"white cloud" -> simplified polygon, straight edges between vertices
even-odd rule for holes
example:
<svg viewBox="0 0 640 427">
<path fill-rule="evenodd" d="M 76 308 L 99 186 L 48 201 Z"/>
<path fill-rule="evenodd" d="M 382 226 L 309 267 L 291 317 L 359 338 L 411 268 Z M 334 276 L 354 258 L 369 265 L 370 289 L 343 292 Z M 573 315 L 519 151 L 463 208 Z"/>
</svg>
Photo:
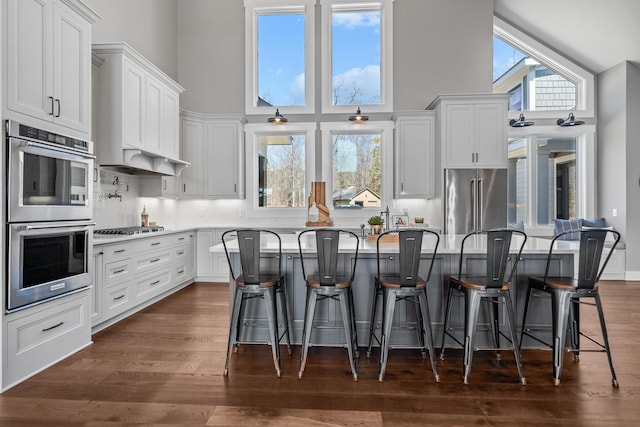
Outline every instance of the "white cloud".
<svg viewBox="0 0 640 427">
<path fill-rule="evenodd" d="M 353 68 L 341 74 L 334 76 L 333 82 L 334 88 L 337 92 L 338 100 L 337 105 L 349 104 L 348 100 L 353 96 L 354 91 L 359 91 L 352 103 L 372 104 L 380 102 L 380 66 L 376 65 L 370 65 L 363 68 Z"/>
<path fill-rule="evenodd" d="M 292 98 L 299 103 L 303 103 L 305 98 L 305 73 L 300 73 L 294 80 L 290 85 L 289 90 Z"/>
<path fill-rule="evenodd" d="M 368 26 L 380 26 L 380 12 L 350 12 L 346 13 L 333 13 L 333 26 L 342 26 L 348 29 L 353 29 L 357 27 Z"/>
</svg>

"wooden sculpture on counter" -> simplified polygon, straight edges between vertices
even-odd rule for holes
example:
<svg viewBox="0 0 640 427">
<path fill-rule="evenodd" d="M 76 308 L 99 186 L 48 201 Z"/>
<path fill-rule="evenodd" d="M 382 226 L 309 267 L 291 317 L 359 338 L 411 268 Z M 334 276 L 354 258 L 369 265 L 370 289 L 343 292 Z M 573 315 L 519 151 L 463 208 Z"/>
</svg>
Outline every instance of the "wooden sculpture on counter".
<svg viewBox="0 0 640 427">
<path fill-rule="evenodd" d="M 329 215 L 329 210 L 326 205 L 326 199 L 325 182 L 311 182 L 311 191 L 308 202 L 308 221 L 306 222 L 306 226 L 333 226 L 333 221 Z"/>
</svg>

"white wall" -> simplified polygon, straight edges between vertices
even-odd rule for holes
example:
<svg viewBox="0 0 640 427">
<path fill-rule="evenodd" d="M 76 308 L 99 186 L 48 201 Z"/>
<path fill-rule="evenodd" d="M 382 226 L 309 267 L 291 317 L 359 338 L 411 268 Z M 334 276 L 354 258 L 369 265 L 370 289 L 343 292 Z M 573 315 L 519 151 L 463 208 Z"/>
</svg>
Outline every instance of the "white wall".
<svg viewBox="0 0 640 427">
<path fill-rule="evenodd" d="M 177 9 L 177 0 L 85 0 L 86 4 L 104 18 L 92 26 L 93 43 L 104 42 L 125 42 L 156 65 L 173 79 L 177 79 L 177 23 L 176 19 Z"/>
</svg>

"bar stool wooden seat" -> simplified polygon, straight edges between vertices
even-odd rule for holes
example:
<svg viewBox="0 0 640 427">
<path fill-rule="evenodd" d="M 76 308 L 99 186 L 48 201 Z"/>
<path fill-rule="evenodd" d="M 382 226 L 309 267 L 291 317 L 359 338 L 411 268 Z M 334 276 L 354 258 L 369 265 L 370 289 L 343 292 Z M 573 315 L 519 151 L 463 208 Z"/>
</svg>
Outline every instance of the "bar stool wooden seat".
<svg viewBox="0 0 640 427">
<path fill-rule="evenodd" d="M 389 348 L 400 348 L 390 346 L 390 340 L 392 331 L 395 309 L 397 301 L 407 301 L 412 305 L 415 311 L 415 326 L 418 336 L 418 346 L 402 346 L 401 348 L 420 348 L 424 358 L 428 350 L 435 381 L 439 381 L 426 289 L 432 272 L 440 239 L 439 235 L 431 230 L 421 229 L 403 229 L 384 232 L 378 237 L 376 245 L 377 253 L 377 274 L 375 278 L 367 357 L 371 356 L 372 345 L 374 340 L 380 345 L 379 381 L 383 380 L 387 364 Z M 429 236 L 433 242 L 431 259 L 423 263 L 429 265 L 425 278 L 421 277 L 420 267 L 422 243 L 425 236 Z M 381 252 L 381 244 L 388 236 L 393 243 L 384 243 L 386 249 L 393 245 L 398 251 L 398 262 L 394 263 L 392 259 L 384 258 Z M 378 300 L 381 295 L 383 297 L 382 316 L 382 332 L 379 340 L 374 334 Z M 384 263 L 387 268 L 380 267 Z"/>
<path fill-rule="evenodd" d="M 530 277 L 528 281 L 527 297 L 524 310 L 521 343 L 526 335 L 552 349 L 553 353 L 553 367 L 554 385 L 559 386 L 563 367 L 563 360 L 567 333 L 570 338 L 571 348 L 575 361 L 579 360 L 579 352 L 606 352 L 611 373 L 613 387 L 619 387 L 612 361 L 605 321 L 600 296 L 598 290 L 598 281 L 620 239 L 620 235 L 617 231 L 606 229 L 585 229 L 578 231 L 567 231 L 560 233 L 553 238 L 548 254 L 544 277 Z M 551 260 L 556 242 L 571 233 L 579 234 L 580 245 L 577 277 L 552 277 L 549 273 Z M 526 326 L 528 309 L 533 297 L 544 294 L 551 295 L 552 315 L 552 342 L 548 343 L 536 336 L 536 329 Z M 584 334 L 580 329 L 580 304 L 595 306 L 598 313 L 602 336 L 602 343 Z M 597 346 L 597 349 L 580 349 L 580 336 L 584 337 Z M 608 251 L 604 251 L 607 234 L 613 235 L 614 240 Z M 590 303 L 581 300 L 589 298 L 596 302 Z M 601 262 L 603 252 L 607 252 L 606 258 Z"/>
<path fill-rule="evenodd" d="M 506 322 L 510 331 L 510 338 L 505 336 L 512 343 L 508 349 L 513 351 L 521 384 L 526 384 L 526 380 L 523 375 L 520 357 L 520 348 L 516 328 L 516 320 L 510 290 L 510 283 L 527 238 L 525 233 L 517 230 L 507 229 L 495 229 L 486 231 L 476 231 L 466 234 L 461 243 L 458 274 L 449 278 L 449 289 L 443 329 L 441 349 L 441 359 L 444 359 L 445 349 L 445 337 L 449 336 L 464 349 L 463 363 L 464 367 L 463 382 L 468 384 L 475 345 L 476 331 L 481 301 L 491 302 L 489 313 L 495 348 L 488 348 L 483 350 L 494 350 L 499 360 L 501 351 L 500 340 L 502 333 L 499 329 L 499 304 L 504 304 L 505 308 Z M 484 276 L 481 272 L 475 273 L 463 274 L 465 262 L 469 256 L 465 251 L 465 245 L 471 238 L 476 239 L 476 244 L 486 247 L 485 257 L 486 268 Z M 449 329 L 453 293 L 460 294 L 465 298 L 464 329 L 464 338 L 462 342 L 455 337 L 453 328 Z M 512 261 L 511 272 L 505 282 L 505 275 L 508 263 L 512 238 L 515 233 L 523 237 L 517 255 Z M 469 264 L 474 264 L 476 260 L 471 260 Z"/>
<path fill-rule="evenodd" d="M 317 303 L 324 300 L 333 300 L 339 302 L 350 366 L 354 380 L 358 379 L 355 360 L 358 356 L 356 326 L 355 321 L 354 304 L 351 285 L 354 279 L 359 245 L 359 238 L 355 233 L 344 230 L 330 228 L 307 229 L 298 235 L 298 243 L 303 276 L 306 284 L 306 298 L 299 377 L 302 378 L 305 368 L 309 347 L 313 345 L 311 339 Z M 343 255 L 353 257 L 346 261 L 339 264 L 338 250 Z"/>
<path fill-rule="evenodd" d="M 247 301 L 258 298 L 263 301 L 269 332 L 267 343 L 271 345 L 273 360 L 277 376 L 281 376 L 279 343 L 284 335 L 289 354 L 291 354 L 289 318 L 291 318 L 288 309 L 284 277 L 281 266 L 282 260 L 280 235 L 272 231 L 261 229 L 233 229 L 225 232 L 222 236 L 222 240 L 229 265 L 234 287 L 227 353 L 224 374 L 228 375 L 231 355 L 234 345 L 236 351 L 241 342 L 245 343 L 249 341 L 241 341 L 242 325 L 245 320 Z M 239 269 L 234 267 L 228 246 L 237 236 L 240 262 Z M 277 252 L 264 253 L 260 250 L 266 240 L 277 244 Z M 277 295 L 279 296 L 284 331 L 282 336 L 279 332 L 279 325 Z"/>
</svg>

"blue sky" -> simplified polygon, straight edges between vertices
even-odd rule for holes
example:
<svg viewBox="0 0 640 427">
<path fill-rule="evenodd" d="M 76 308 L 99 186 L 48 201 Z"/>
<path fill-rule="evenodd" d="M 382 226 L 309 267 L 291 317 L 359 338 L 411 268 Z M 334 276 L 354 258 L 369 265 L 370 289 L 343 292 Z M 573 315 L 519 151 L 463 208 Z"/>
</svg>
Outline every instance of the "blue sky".
<svg viewBox="0 0 640 427">
<path fill-rule="evenodd" d="M 333 14 L 333 55 L 332 62 L 334 81 L 340 87 L 340 91 L 333 93 L 339 96 L 338 104 L 348 104 L 365 105 L 379 103 L 380 91 L 380 65 L 381 61 L 380 20 L 379 13 L 344 12 Z M 283 15 L 260 15 L 258 21 L 258 94 L 271 104 L 277 106 L 304 105 L 304 16 L 300 14 L 285 14 Z M 494 36 L 493 80 L 494 80 L 525 56 L 525 55 Z M 350 99 L 356 93 L 356 99 Z"/>
</svg>

